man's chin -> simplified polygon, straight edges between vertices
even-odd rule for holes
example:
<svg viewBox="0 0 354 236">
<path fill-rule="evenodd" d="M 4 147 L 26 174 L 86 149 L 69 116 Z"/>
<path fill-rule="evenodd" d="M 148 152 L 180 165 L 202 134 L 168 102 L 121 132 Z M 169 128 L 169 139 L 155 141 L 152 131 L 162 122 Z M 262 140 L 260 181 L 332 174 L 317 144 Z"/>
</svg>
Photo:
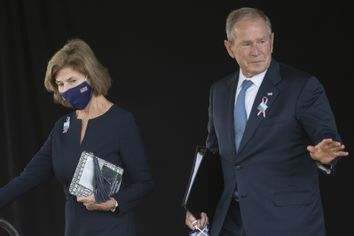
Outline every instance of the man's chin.
<svg viewBox="0 0 354 236">
<path fill-rule="evenodd" d="M 252 73 L 250 74 L 256 75 L 261 73 L 265 71 L 267 67 L 262 64 L 261 66 L 261 64 L 258 66 L 252 66 L 249 71 Z"/>
</svg>

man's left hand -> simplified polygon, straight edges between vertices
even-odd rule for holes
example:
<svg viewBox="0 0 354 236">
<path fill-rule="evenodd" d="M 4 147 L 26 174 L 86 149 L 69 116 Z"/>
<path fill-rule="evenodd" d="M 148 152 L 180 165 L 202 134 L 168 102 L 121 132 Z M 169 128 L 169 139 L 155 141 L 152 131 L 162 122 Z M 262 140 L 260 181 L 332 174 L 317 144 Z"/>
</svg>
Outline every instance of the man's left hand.
<svg viewBox="0 0 354 236">
<path fill-rule="evenodd" d="M 345 146 L 341 143 L 336 141 L 334 141 L 331 139 L 323 139 L 322 141 L 315 146 L 308 145 L 307 149 L 312 159 L 326 165 L 330 164 L 336 157 L 348 156 L 349 154 L 348 152 L 344 151 Z"/>
</svg>

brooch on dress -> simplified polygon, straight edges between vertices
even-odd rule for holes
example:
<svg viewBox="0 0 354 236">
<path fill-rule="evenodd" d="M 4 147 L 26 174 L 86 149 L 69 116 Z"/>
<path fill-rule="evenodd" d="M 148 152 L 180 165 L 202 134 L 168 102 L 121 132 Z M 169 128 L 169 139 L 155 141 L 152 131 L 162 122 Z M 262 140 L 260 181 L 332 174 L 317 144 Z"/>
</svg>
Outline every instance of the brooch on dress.
<svg viewBox="0 0 354 236">
<path fill-rule="evenodd" d="M 63 133 L 67 133 L 68 130 L 70 125 L 70 118 L 71 117 L 67 116 L 66 120 L 63 125 Z"/>
</svg>

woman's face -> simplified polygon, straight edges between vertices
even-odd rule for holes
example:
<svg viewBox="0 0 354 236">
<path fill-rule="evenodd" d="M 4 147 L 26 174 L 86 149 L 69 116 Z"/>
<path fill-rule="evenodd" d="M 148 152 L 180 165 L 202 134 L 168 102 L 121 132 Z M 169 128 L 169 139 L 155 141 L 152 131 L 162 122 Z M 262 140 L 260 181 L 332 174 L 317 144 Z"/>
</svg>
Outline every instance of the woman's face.
<svg viewBox="0 0 354 236">
<path fill-rule="evenodd" d="M 63 67 L 62 69 L 58 71 L 55 80 L 56 85 L 57 83 L 59 93 L 63 93 L 69 89 L 70 89 L 77 86 L 86 80 L 87 77 L 84 75 L 72 69 L 71 67 L 67 66 L 68 67 Z"/>
</svg>

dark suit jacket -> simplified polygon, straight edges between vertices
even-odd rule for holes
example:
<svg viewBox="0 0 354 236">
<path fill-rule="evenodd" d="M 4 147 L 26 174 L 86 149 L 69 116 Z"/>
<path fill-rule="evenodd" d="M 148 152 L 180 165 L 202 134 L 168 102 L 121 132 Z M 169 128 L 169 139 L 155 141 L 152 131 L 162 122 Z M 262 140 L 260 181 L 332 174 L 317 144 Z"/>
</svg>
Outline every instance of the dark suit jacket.
<svg viewBox="0 0 354 236">
<path fill-rule="evenodd" d="M 283 236 L 297 235 L 302 236 L 311 235 L 325 235 L 325 228 L 319 187 L 318 170 L 315 162 L 310 157 L 306 148 L 308 144 L 316 144 L 324 138 L 332 138 L 336 140 L 340 140 L 333 115 L 323 87 L 317 79 L 309 74 L 279 63 L 273 60 L 267 72 L 255 99 L 238 153 L 236 154 L 234 138 L 233 115 L 235 95 L 239 72 L 234 73 L 217 82 L 211 87 L 210 94 L 209 115 L 207 147 L 220 153 L 224 179 L 224 191 L 218 205 L 211 227 L 211 236 L 217 236 L 221 229 L 229 207 L 236 184 L 240 198 L 240 208 L 243 224 L 248 236 L 259 235 Z M 264 96 L 268 98 L 266 116 L 258 115 L 257 107 Z"/>
</svg>

